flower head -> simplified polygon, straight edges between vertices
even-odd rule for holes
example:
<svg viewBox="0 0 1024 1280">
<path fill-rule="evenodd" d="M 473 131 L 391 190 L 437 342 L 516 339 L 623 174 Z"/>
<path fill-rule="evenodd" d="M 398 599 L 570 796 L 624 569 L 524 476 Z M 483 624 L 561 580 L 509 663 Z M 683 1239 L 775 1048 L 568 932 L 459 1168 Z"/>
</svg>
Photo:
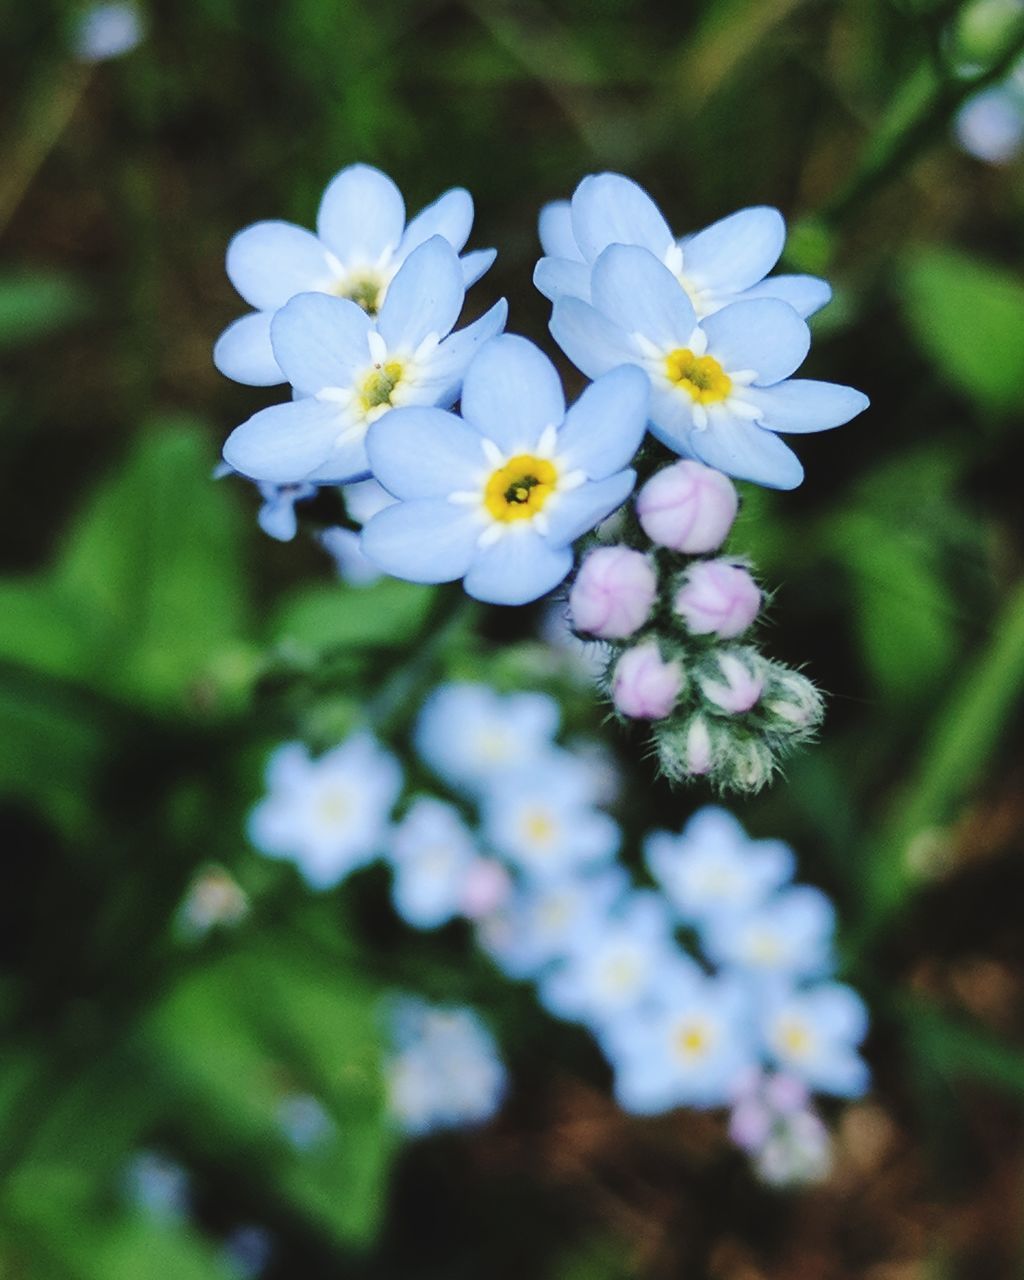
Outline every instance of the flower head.
<svg viewBox="0 0 1024 1280">
<path fill-rule="evenodd" d="M 241 231 L 232 239 L 227 252 L 227 274 L 240 295 L 255 310 L 231 324 L 216 344 L 213 359 L 222 373 L 237 381 L 262 387 L 286 381 L 286 372 L 277 360 L 271 343 L 270 324 L 273 314 L 299 293 L 321 293 L 350 300 L 371 317 L 379 315 L 396 275 L 415 249 L 437 234 L 459 254 L 467 241 L 474 217 L 471 194 L 459 187 L 448 191 L 406 224 L 404 199 L 394 182 L 380 170 L 358 163 L 339 171 L 325 190 L 318 213 L 316 234 L 284 221 L 261 221 Z M 465 254 L 458 262 L 461 283 L 467 289 L 490 267 L 496 255 L 492 249 Z"/>
<path fill-rule="evenodd" d="M 399 405 L 451 405 L 458 397 L 465 371 L 478 346 L 502 328 L 508 308 L 502 301 L 467 328 L 450 334 L 463 306 L 465 287 L 457 256 L 448 241 L 435 234 L 408 256 L 393 280 L 375 318 L 351 299 L 308 292 L 292 297 L 268 322 L 274 354 L 298 398 L 260 411 L 233 432 L 224 446 L 224 458 L 234 469 L 254 479 L 278 483 L 339 483 L 365 477 L 369 471 L 364 438 L 370 425 Z"/>
<path fill-rule="evenodd" d="M 823 976 L 834 968 L 833 939 L 836 912 L 827 896 L 818 889 L 804 884 L 786 889 L 745 913 L 719 914 L 706 922 L 701 938 L 709 957 L 719 964 L 741 971 L 757 982 L 779 978 L 792 979 Z"/>
<path fill-rule="evenodd" d="M 639 185 L 621 174 L 604 173 L 583 178 L 570 202 L 556 202 L 545 207 L 540 216 L 540 239 L 546 256 L 538 263 L 534 278 L 537 289 L 552 301 L 571 295 L 589 301 L 591 296 L 591 268 L 604 249 L 614 244 L 643 247 L 667 268 L 691 301 L 698 317 L 711 315 L 738 298 L 770 297 L 786 301 L 805 317 L 828 303 L 832 292 L 825 281 L 809 276 L 768 276 L 781 255 L 785 240 L 785 224 L 778 210 L 768 207 L 751 207 L 731 215 L 694 234 L 677 240 L 654 201 Z"/>
<path fill-rule="evenodd" d="M 391 833 L 388 856 L 394 872 L 393 900 L 400 917 L 418 928 L 435 928 L 461 913 L 466 884 L 477 858 L 476 844 L 454 807 L 433 797 L 422 796 L 416 799 L 402 820 Z"/>
<path fill-rule="evenodd" d="M 491 603 L 520 604 L 539 598 L 564 579 L 572 565 L 571 543 L 623 503 L 634 485 L 635 473 L 627 467 L 642 439 L 646 414 L 646 388 L 635 370 L 616 370 L 592 384 L 567 413 L 555 366 L 533 345 L 520 337 L 506 335 L 486 343 L 469 367 L 462 392 L 461 418 L 436 410 L 406 410 L 389 414 L 371 428 L 367 445 L 374 474 L 399 501 L 372 519 L 363 531 L 364 552 L 386 572 L 417 582 L 440 582 L 463 578 L 467 594 Z"/>
<path fill-rule="evenodd" d="M 388 817 L 402 787 L 402 773 L 397 761 L 368 734 L 359 734 L 314 760 L 300 743 L 285 744 L 272 755 L 266 774 L 268 794 L 251 812 L 248 832 L 253 845 L 264 854 L 293 861 L 311 887 L 324 890 L 338 884 L 343 877 L 381 852 Z"/>
<path fill-rule="evenodd" d="M 866 1035 L 868 1025 L 867 1012 L 859 996 L 850 988 L 838 983 L 824 983 L 803 991 L 777 990 L 761 1003 L 761 1032 L 766 1050 L 780 1069 L 802 1080 L 812 1089 L 842 1097 L 859 1097 L 867 1090 L 870 1073 L 856 1049 Z"/>
<path fill-rule="evenodd" d="M 803 478 L 802 466 L 776 433 L 817 431 L 844 424 L 868 406 L 861 392 L 835 384 L 791 378 L 807 354 L 811 340 L 806 323 L 788 302 L 772 297 L 743 298 L 699 319 L 689 294 L 670 269 L 648 248 L 613 242 L 596 259 L 591 274 L 591 300 L 560 296 L 552 312 L 551 332 L 570 359 L 591 378 L 624 364 L 638 366 L 649 375 L 651 386 L 651 431 L 672 450 L 739 478 L 782 489 L 795 488 Z"/>
</svg>

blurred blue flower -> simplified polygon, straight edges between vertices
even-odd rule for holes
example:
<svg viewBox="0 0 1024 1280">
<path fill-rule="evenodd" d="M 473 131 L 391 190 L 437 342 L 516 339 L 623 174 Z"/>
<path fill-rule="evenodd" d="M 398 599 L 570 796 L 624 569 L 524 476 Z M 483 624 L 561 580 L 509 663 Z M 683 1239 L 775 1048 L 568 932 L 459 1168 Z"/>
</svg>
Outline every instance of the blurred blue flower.
<svg viewBox="0 0 1024 1280">
<path fill-rule="evenodd" d="M 812 276 L 788 275 L 765 278 L 777 263 L 785 243 L 785 222 L 777 209 L 759 206 L 739 211 L 694 234 L 676 240 L 656 203 L 637 183 L 620 174 L 604 173 L 583 178 L 571 200 L 549 203 L 541 212 L 538 231 L 545 256 L 538 262 L 534 277 L 537 289 L 553 302 L 566 295 L 591 300 L 591 266 L 610 244 L 636 245 L 647 249 L 671 271 L 690 298 L 699 319 L 740 298 L 772 297 L 788 302 L 805 318 L 828 303 L 832 291 L 825 281 Z"/>
<path fill-rule="evenodd" d="M 440 685 L 425 699 L 414 730 L 414 744 L 422 760 L 449 786 L 475 796 L 495 777 L 528 764 L 552 744 L 558 730 L 561 712 L 558 702 L 546 693 L 526 692 L 503 695 L 484 684 L 456 683 Z"/>
<path fill-rule="evenodd" d="M 859 1097 L 867 1090 L 870 1072 L 857 1050 L 868 1031 L 868 1015 L 862 1000 L 851 988 L 837 983 L 828 983 L 797 991 L 780 986 L 757 1003 L 764 1049 L 779 1068 L 800 1079 L 815 1090 L 843 1097 Z"/>
<path fill-rule="evenodd" d="M 133 1154 L 123 1171 L 122 1178 L 124 1192 L 129 1202 L 151 1218 L 165 1222 L 182 1220 L 188 1217 L 191 1206 L 191 1180 L 187 1171 L 180 1163 L 157 1151 L 144 1149 Z"/>
<path fill-rule="evenodd" d="M 622 836 L 615 821 L 594 806 L 594 773 L 568 753 L 553 747 L 520 769 L 495 775 L 481 801 L 481 832 L 488 845 L 524 874 L 536 879 L 559 879 L 573 872 L 603 864 L 615 857 Z"/>
<path fill-rule="evenodd" d="M 275 357 L 297 395 L 289 402 L 265 408 L 233 431 L 224 447 L 224 458 L 234 469 L 250 478 L 279 484 L 309 481 L 321 484 L 340 483 L 367 476 L 369 469 L 364 442 L 369 425 L 399 405 L 448 406 L 458 398 L 466 369 L 479 345 L 502 330 L 508 307 L 500 301 L 478 320 L 452 335 L 466 292 L 457 255 L 447 240 L 435 235 L 413 250 L 393 279 L 376 319 L 351 300 L 308 291 L 291 298 L 268 322 Z"/>
<path fill-rule="evenodd" d="M 1011 82 L 992 86 L 969 98 L 958 111 L 954 123 L 955 135 L 961 148 L 974 157 L 992 165 L 1005 165 L 1017 156 L 1024 144 L 1024 95 L 1020 83 Z"/>
<path fill-rule="evenodd" d="M 618 370 L 592 384 L 567 413 L 562 388 L 553 364 L 532 344 L 519 336 L 505 335 L 483 346 L 466 373 L 461 402 L 462 419 L 438 410 L 408 409 L 388 415 L 370 429 L 366 445 L 374 474 L 400 501 L 371 519 L 363 533 L 364 552 L 386 572 L 412 581 L 437 583 L 462 578 L 467 594 L 491 603 L 522 604 L 544 595 L 565 578 L 574 561 L 570 544 L 622 504 L 633 488 L 636 474 L 628 467 L 644 434 L 647 402 L 645 379 L 632 369 Z"/>
<path fill-rule="evenodd" d="M 394 872 L 393 901 L 398 914 L 409 923 L 420 928 L 438 927 L 460 914 L 468 877 L 478 858 L 476 842 L 453 806 L 433 797 L 421 796 L 415 800 L 402 820 L 391 832 L 387 855 Z"/>
<path fill-rule="evenodd" d="M 393 1010 L 392 1029 L 394 1048 L 385 1066 L 390 1112 L 401 1129 L 412 1135 L 484 1123 L 498 1111 L 506 1091 L 507 1077 L 493 1038 L 475 1011 L 460 1007 L 431 1006 L 420 1000 L 410 997 L 399 1000 Z"/>
<path fill-rule="evenodd" d="M 733 915 L 722 914 L 709 920 L 700 937 L 708 957 L 721 966 L 741 971 L 754 980 L 760 981 L 783 977 L 790 980 L 823 976 L 834 969 L 833 937 L 835 925 L 835 909 L 826 895 L 816 888 L 802 885 L 785 889 L 775 897 L 746 912 Z"/>
<path fill-rule="evenodd" d="M 622 365 L 636 366 L 649 374 L 651 432 L 674 451 L 739 478 L 786 490 L 800 484 L 804 472 L 794 453 L 780 439 L 777 432 L 814 432 L 839 426 L 863 411 L 869 402 L 861 392 L 841 385 L 791 378 L 807 354 L 811 338 L 806 323 L 789 303 L 768 296 L 733 302 L 699 321 L 689 294 L 669 268 L 645 247 L 612 243 L 596 259 L 591 274 L 591 302 L 567 295 L 555 301 L 550 330 L 566 354 L 588 377 L 597 378 Z"/>
<path fill-rule="evenodd" d="M 472 196 L 461 188 L 450 189 L 406 224 L 404 199 L 394 182 L 380 170 L 358 163 L 339 171 L 325 190 L 318 213 L 316 234 L 284 221 L 261 221 L 241 231 L 232 240 L 227 251 L 227 272 L 232 284 L 254 311 L 233 322 L 217 341 L 213 359 L 222 373 L 239 382 L 262 387 L 286 381 L 271 344 L 270 323 L 273 314 L 298 293 L 316 292 L 351 300 L 371 316 L 377 316 L 399 269 L 415 249 L 437 234 L 460 252 L 469 236 L 474 214 Z M 471 252 L 458 260 L 463 287 L 468 288 L 494 263 L 494 250 Z"/>
<path fill-rule="evenodd" d="M 402 786 L 402 771 L 397 761 L 368 734 L 360 733 L 314 760 L 301 743 L 288 743 L 276 749 L 269 762 L 266 774 L 267 796 L 251 811 L 248 827 L 250 841 L 264 855 L 293 861 L 311 888 L 326 889 L 338 884 L 346 874 L 382 852 L 388 819 Z"/>
<path fill-rule="evenodd" d="M 707 806 L 694 815 L 678 835 L 656 830 L 645 839 L 644 849 L 647 866 L 684 922 L 699 924 L 750 910 L 792 877 L 795 862 L 791 849 L 778 840 L 751 841 L 736 818 L 721 807 Z"/>
<path fill-rule="evenodd" d="M 625 1110 L 641 1114 L 656 1114 L 681 1106 L 703 1108 L 723 1105 L 730 1100 L 737 1080 L 757 1062 L 757 1049 L 747 997 L 740 987 L 724 978 L 696 978 L 654 1006 L 633 1010 L 610 1022 L 601 1037 L 602 1046 L 613 1067 L 615 1096 Z"/>
<path fill-rule="evenodd" d="M 124 3 L 95 4 L 79 16 L 73 42 L 74 52 L 78 59 L 85 62 L 98 62 L 122 56 L 136 48 L 143 39 L 144 31 L 140 15 L 135 5 Z"/>
</svg>

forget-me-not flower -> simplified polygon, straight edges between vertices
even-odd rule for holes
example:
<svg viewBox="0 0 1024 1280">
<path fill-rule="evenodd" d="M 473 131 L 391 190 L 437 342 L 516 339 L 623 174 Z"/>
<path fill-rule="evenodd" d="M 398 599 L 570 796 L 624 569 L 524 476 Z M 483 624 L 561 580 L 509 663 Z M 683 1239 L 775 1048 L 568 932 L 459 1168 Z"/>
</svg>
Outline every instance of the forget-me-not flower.
<svg viewBox="0 0 1024 1280">
<path fill-rule="evenodd" d="M 781 977 L 791 979 L 822 976 L 834 968 L 833 939 L 835 924 L 835 910 L 827 895 L 812 886 L 798 885 L 784 890 L 774 897 L 747 912 L 730 915 L 722 914 L 708 921 L 701 935 L 705 951 L 717 964 L 739 970 L 756 981 Z"/>
<path fill-rule="evenodd" d="M 272 316 L 269 329 L 275 355 L 298 398 L 260 411 L 233 431 L 224 447 L 224 458 L 235 470 L 253 479 L 277 483 L 343 483 L 369 474 L 364 440 L 369 426 L 398 405 L 449 406 L 458 398 L 465 371 L 479 345 L 502 329 L 508 309 L 503 300 L 467 328 L 451 333 L 462 308 L 465 288 L 457 254 L 446 240 L 436 234 L 415 249 L 399 269 L 375 318 L 350 299 L 309 292 L 296 295 Z"/>
<path fill-rule="evenodd" d="M 496 1113 L 505 1094 L 507 1077 L 492 1035 L 473 1009 L 457 1007 L 433 1007 L 418 999 L 404 997 L 393 1010 L 392 1031 L 395 1047 L 385 1066 L 390 1112 L 403 1131 L 417 1136 L 438 1130 L 484 1123 Z"/>
<path fill-rule="evenodd" d="M 379 314 L 393 279 L 413 251 L 436 234 L 444 238 L 457 254 L 463 249 L 472 227 L 474 209 L 470 193 L 459 187 L 448 191 L 406 224 L 405 203 L 397 186 L 387 175 L 370 166 L 355 163 L 339 172 L 330 182 L 321 201 L 315 234 L 291 223 L 278 220 L 258 222 L 235 235 L 227 251 L 227 273 L 237 292 L 255 310 L 232 323 L 215 345 L 214 361 L 223 374 L 248 385 L 270 386 L 287 380 L 271 344 L 270 325 L 273 314 L 299 293 L 314 292 L 349 299 L 371 316 Z M 496 257 L 493 249 L 468 253 L 459 262 L 462 281 L 467 289 L 488 269 Z"/>
<path fill-rule="evenodd" d="M 388 849 L 388 859 L 394 871 L 393 901 L 398 914 L 409 923 L 420 928 L 436 928 L 460 913 L 467 878 L 478 857 L 475 841 L 454 806 L 433 797 L 421 796 L 416 799 L 402 820 L 392 831 Z"/>
<path fill-rule="evenodd" d="M 779 840 L 750 840 L 737 818 L 718 806 L 706 806 L 692 817 L 678 836 L 660 830 L 649 834 L 643 846 L 648 867 L 681 918 L 688 923 L 704 923 L 717 918 L 745 914 L 792 877 L 794 866 L 793 852 Z"/>
<path fill-rule="evenodd" d="M 301 743 L 288 743 L 278 748 L 271 758 L 266 772 L 267 795 L 251 812 L 248 827 L 251 843 L 265 855 L 293 861 L 306 881 L 315 889 L 327 889 L 339 883 L 347 874 L 381 852 L 388 819 L 402 786 L 402 772 L 398 762 L 367 733 L 359 733 L 314 760 Z"/>
<path fill-rule="evenodd" d="M 494 779 L 523 767 L 551 747 L 560 722 L 560 706 L 552 696 L 537 692 L 520 692 L 503 695 L 484 684 L 452 683 L 439 686 L 424 701 L 414 732 L 415 747 L 423 760 L 447 785 L 475 796 Z"/>
<path fill-rule="evenodd" d="M 814 432 L 842 425 L 867 408 L 868 400 L 860 391 L 836 384 L 791 377 L 809 352 L 810 334 L 806 323 L 789 303 L 768 296 L 733 302 L 699 321 L 690 296 L 670 269 L 647 248 L 616 243 L 603 250 L 591 270 L 591 302 L 568 295 L 555 302 L 549 328 L 566 354 L 588 376 L 596 379 L 625 364 L 645 370 L 651 385 L 650 416 L 652 433 L 671 449 L 738 478 L 781 489 L 797 487 L 804 475 L 799 460 L 777 433 Z"/>
<path fill-rule="evenodd" d="M 388 415 L 369 430 L 367 448 L 374 474 L 400 501 L 370 520 L 363 533 L 364 552 L 386 572 L 417 582 L 437 583 L 462 578 L 467 594 L 491 603 L 522 604 L 544 595 L 565 578 L 573 563 L 571 544 L 623 503 L 636 482 L 630 464 L 643 435 L 647 408 L 646 380 L 633 369 L 618 369 L 593 383 L 567 413 L 561 383 L 551 361 L 521 336 L 505 335 L 486 344 L 470 365 L 462 391 L 461 418 L 438 410 L 410 409 Z"/>
<path fill-rule="evenodd" d="M 842 1097 L 859 1097 L 866 1091 L 869 1081 L 869 1070 L 857 1050 L 867 1032 L 868 1016 L 862 1000 L 850 987 L 836 983 L 824 983 L 805 990 L 793 990 L 781 986 L 759 1002 L 759 1016 L 764 1048 L 779 1068 L 802 1080 L 813 1089 Z"/>
<path fill-rule="evenodd" d="M 570 201 L 553 202 L 540 211 L 539 230 L 544 256 L 538 261 L 534 277 L 536 287 L 553 302 L 566 295 L 591 300 L 591 267 L 610 244 L 636 245 L 647 249 L 671 271 L 690 298 L 699 319 L 740 298 L 772 297 L 787 301 L 805 318 L 829 302 L 832 290 L 824 280 L 804 275 L 767 276 L 777 263 L 785 243 L 786 227 L 779 210 L 764 206 L 743 209 L 694 234 L 677 239 L 652 197 L 631 179 L 611 172 L 584 177 Z"/>
</svg>

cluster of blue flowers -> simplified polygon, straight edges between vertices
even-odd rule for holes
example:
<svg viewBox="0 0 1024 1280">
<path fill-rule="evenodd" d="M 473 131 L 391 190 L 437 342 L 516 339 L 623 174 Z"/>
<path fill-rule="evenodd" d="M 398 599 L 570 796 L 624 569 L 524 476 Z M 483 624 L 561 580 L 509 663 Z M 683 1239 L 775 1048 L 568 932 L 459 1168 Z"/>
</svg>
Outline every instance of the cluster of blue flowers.
<svg viewBox="0 0 1024 1280">
<path fill-rule="evenodd" d="M 535 982 L 541 1003 L 552 1015 L 587 1026 L 609 1057 L 618 1102 L 632 1113 L 660 1113 L 679 1106 L 737 1108 L 737 1140 L 778 1170 L 817 1168 L 806 1148 L 821 1126 L 808 1107 L 811 1091 L 852 1098 L 865 1090 L 869 1074 L 857 1050 L 868 1026 L 864 1006 L 852 989 L 835 982 L 834 910 L 822 891 L 793 883 L 794 854 L 778 841 L 750 841 L 734 818 L 719 808 L 705 808 L 677 835 L 658 831 L 647 838 L 643 852 L 654 887 L 637 888 L 617 859 L 622 832 L 604 807 L 615 798 L 615 766 L 596 749 L 569 750 L 556 742 L 561 714 L 556 700 L 540 693 L 499 694 L 483 684 L 448 684 L 435 689 L 422 708 L 414 733 L 414 748 L 448 793 L 412 795 L 397 822 L 392 815 L 403 785 L 398 761 L 364 734 L 313 761 L 296 743 L 278 749 L 268 769 L 269 793 L 253 812 L 249 833 L 262 852 L 292 859 L 313 888 L 326 888 L 378 855 L 391 866 L 393 903 L 400 916 L 418 928 L 434 928 L 460 916 L 472 921 L 479 945 L 507 977 Z M 468 1011 L 441 1011 L 436 1020 L 445 1033 L 436 1044 L 427 1010 L 408 1004 L 389 1078 L 396 1114 L 410 1133 L 484 1119 L 498 1106 L 505 1086 L 493 1042 Z M 688 950 L 678 941 L 681 929 L 694 941 Z"/>
<path fill-rule="evenodd" d="M 228 466 L 265 486 L 262 522 L 278 538 L 294 533 L 294 503 L 322 487 L 375 477 L 395 500 L 368 521 L 361 535 L 361 552 L 377 569 L 419 583 L 462 580 L 469 595 L 494 604 L 523 604 L 547 593 L 565 579 L 574 563 L 573 544 L 625 501 L 636 482 L 631 464 L 648 430 L 674 452 L 760 484 L 790 489 L 802 479 L 801 465 L 777 433 L 817 431 L 845 423 L 868 404 L 851 388 L 793 378 L 811 340 L 804 317 L 828 301 L 829 287 L 810 276 L 768 276 L 783 250 L 785 224 L 773 209 L 748 209 L 678 241 L 650 197 L 626 177 L 607 173 L 583 180 L 572 199 L 543 210 L 537 285 L 554 303 L 550 331 L 592 383 L 568 410 L 557 373 L 545 354 L 524 338 L 501 334 L 508 312 L 503 300 L 465 328 L 456 329 L 467 289 L 492 265 L 493 250 L 460 255 L 472 228 L 473 202 L 465 190 L 450 190 L 406 224 L 404 201 L 394 182 L 376 169 L 356 164 L 336 175 L 323 195 L 315 234 L 285 222 L 261 222 L 239 233 L 228 248 L 228 275 L 252 311 L 229 326 L 216 345 L 214 359 L 225 375 L 252 385 L 291 384 L 292 399 L 259 412 L 233 432 L 223 450 Z"/>
</svg>

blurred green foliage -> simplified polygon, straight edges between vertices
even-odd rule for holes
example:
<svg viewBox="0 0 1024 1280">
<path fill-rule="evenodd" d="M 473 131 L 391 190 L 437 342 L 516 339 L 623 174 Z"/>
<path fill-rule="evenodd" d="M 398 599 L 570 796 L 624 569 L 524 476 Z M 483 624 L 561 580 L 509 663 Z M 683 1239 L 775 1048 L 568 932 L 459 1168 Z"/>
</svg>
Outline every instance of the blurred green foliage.
<svg viewBox="0 0 1024 1280">
<path fill-rule="evenodd" d="M 777 202 L 790 220 L 789 267 L 830 273 L 838 296 L 819 321 L 809 373 L 865 387 L 874 410 L 844 431 L 799 441 L 809 481 L 792 496 L 748 492 L 734 541 L 776 586 L 774 644 L 834 695 L 824 738 L 769 795 L 738 808 L 755 832 L 789 837 L 842 908 L 851 974 L 875 1006 L 877 1096 L 916 1175 L 898 1186 L 906 1220 L 948 1210 L 948 1233 L 909 1261 L 973 1280 L 1020 1270 L 1016 1235 L 977 1228 L 988 1184 L 1024 1175 L 1019 1139 L 1024 1078 L 1019 905 L 1024 595 L 1020 589 L 1024 285 L 1020 269 L 1024 170 L 986 170 L 950 145 L 949 121 L 970 92 L 1005 75 L 1024 46 L 1020 11 L 985 0 L 535 0 L 531 3 L 302 0 L 262 8 L 232 0 L 149 6 L 147 40 L 124 61 L 83 71 L 67 57 L 72 4 L 47 0 L 5 11 L 6 161 L 0 174 L 0 331 L 4 576 L 0 581 L 0 791 L 8 875 L 0 943 L 4 1051 L 0 1059 L 0 1277 L 16 1280 L 203 1280 L 231 1274 L 221 1245 L 233 1225 L 262 1222 L 279 1241 L 271 1276 L 798 1275 L 815 1231 L 699 1148 L 699 1128 L 653 1132 L 588 1112 L 579 1099 L 604 1077 L 576 1036 L 545 1023 L 523 992 L 500 991 L 463 936 L 411 940 L 388 916 L 375 878 L 318 899 L 245 847 L 244 822 L 268 747 L 290 735 L 328 746 L 366 714 L 400 739 L 423 691 L 444 672 L 564 690 L 573 729 L 597 729 L 601 712 L 532 641 L 532 617 L 454 607 L 454 596 L 393 582 L 345 590 L 309 541 L 280 548 L 254 531 L 255 498 L 234 481 L 211 479 L 220 438 L 268 397 L 218 380 L 208 361 L 211 339 L 241 309 L 223 276 L 222 250 L 234 229 L 261 216 L 310 221 L 326 178 L 356 158 L 388 168 L 415 209 L 455 182 L 471 188 L 479 210 L 473 243 L 499 246 L 499 262 L 474 295 L 477 309 L 507 293 L 515 328 L 542 339 L 546 308 L 529 286 L 537 208 L 598 167 L 623 168 L 649 187 L 681 230 L 753 202 Z M 382 1114 L 379 999 L 402 982 L 442 997 L 475 999 L 495 1014 L 517 1077 L 511 1119 L 466 1147 L 437 1140 L 402 1156 Z M 123 1192 L 126 1164 L 141 1149 L 162 1150 L 191 1170 L 197 1197 L 191 1222 L 145 1216 Z M 182 896 L 208 863 L 226 866 L 253 903 L 243 924 L 198 940 L 181 929 Z M 847 1232 L 828 1239 L 828 1274 L 858 1276 L 908 1259 L 889 1243 L 863 1253 L 880 1211 L 846 1184 Z M 679 821 L 706 797 L 651 786 L 647 763 L 625 742 L 627 833 Z M 304 1152 L 286 1140 L 279 1107 L 293 1093 L 317 1096 L 335 1126 L 327 1143 Z M 997 1009 L 967 981 L 981 958 L 1010 992 Z M 1004 1148 L 985 1139 L 999 1092 L 1010 1098 Z M 976 1219 L 956 1218 L 958 1196 L 973 1177 Z"/>
</svg>

